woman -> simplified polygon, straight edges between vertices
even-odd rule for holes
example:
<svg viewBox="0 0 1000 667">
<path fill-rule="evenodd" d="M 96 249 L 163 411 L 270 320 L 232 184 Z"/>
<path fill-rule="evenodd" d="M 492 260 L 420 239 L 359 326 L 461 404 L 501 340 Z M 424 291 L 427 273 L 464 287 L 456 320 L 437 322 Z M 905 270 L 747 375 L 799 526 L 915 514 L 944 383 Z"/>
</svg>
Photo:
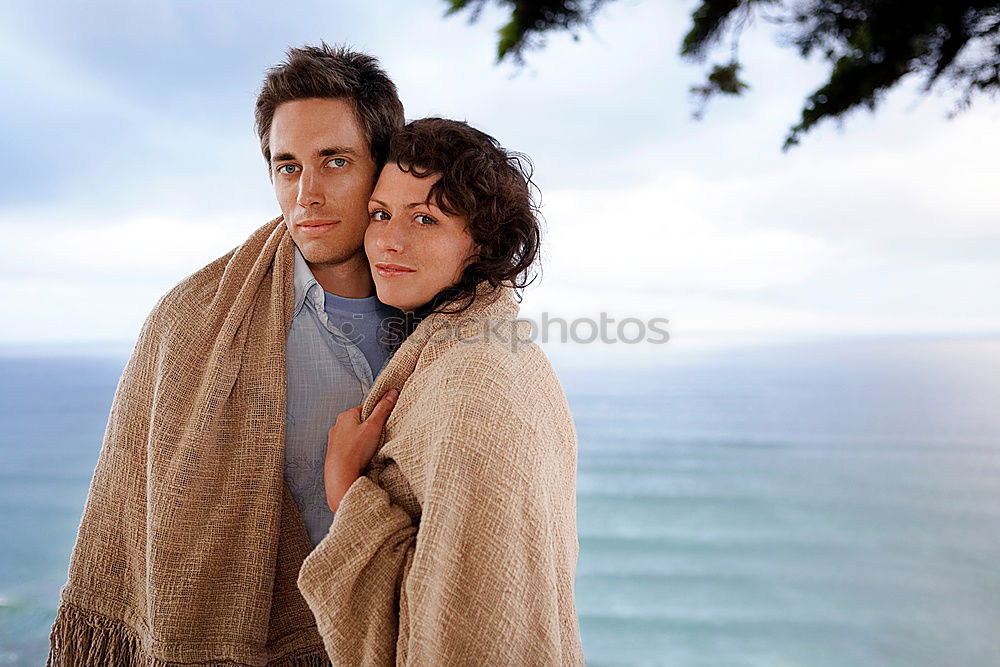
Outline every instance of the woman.
<svg viewBox="0 0 1000 667">
<path fill-rule="evenodd" d="M 576 435 L 563 392 L 546 357 L 518 323 L 514 290 L 524 286 L 537 254 L 539 231 L 527 175 L 518 155 L 505 152 L 495 140 L 461 122 L 431 118 L 412 122 L 396 135 L 370 202 L 371 221 L 364 241 L 379 299 L 408 313 L 411 330 L 377 380 L 363 406 L 341 414 L 329 435 L 326 472 L 328 502 L 336 514 L 328 534 L 304 562 L 298 580 L 334 664 L 463 665 L 583 665 L 573 586 L 578 550 L 575 517 Z"/>
</svg>

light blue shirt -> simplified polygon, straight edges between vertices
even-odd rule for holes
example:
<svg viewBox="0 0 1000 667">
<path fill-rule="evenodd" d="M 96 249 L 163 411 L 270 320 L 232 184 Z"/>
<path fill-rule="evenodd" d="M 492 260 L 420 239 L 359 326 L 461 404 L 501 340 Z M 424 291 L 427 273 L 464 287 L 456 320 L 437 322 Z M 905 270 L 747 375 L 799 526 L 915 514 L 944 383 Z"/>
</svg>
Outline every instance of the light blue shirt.
<svg viewBox="0 0 1000 667">
<path fill-rule="evenodd" d="M 381 319 L 398 315 L 399 311 L 378 302 L 376 297 L 352 299 L 327 295 L 312 273 L 304 258 L 296 246 L 294 268 L 294 309 L 286 343 L 286 428 L 284 458 L 284 477 L 303 517 L 311 543 L 315 547 L 327 533 L 334 517 L 325 499 L 324 470 L 328 431 L 334 424 L 339 413 L 360 405 L 378 373 L 388 360 L 386 351 L 374 342 L 374 333 Z"/>
</svg>

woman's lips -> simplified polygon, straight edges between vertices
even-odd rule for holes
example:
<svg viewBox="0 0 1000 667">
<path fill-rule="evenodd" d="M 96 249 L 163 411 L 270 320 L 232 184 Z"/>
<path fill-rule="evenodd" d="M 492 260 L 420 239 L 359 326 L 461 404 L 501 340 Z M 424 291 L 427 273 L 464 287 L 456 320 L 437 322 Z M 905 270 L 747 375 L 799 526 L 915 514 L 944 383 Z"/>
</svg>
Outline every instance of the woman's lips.
<svg viewBox="0 0 1000 667">
<path fill-rule="evenodd" d="M 403 275 L 414 272 L 416 270 L 399 265 L 382 263 L 376 263 L 375 265 L 376 271 L 378 275 L 387 277 Z"/>
</svg>

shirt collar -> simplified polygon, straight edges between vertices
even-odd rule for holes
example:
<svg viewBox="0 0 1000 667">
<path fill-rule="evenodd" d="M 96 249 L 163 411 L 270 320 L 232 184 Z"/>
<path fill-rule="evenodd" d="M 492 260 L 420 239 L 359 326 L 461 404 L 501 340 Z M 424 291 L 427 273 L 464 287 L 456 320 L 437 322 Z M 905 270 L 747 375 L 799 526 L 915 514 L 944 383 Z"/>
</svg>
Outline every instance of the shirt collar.
<svg viewBox="0 0 1000 667">
<path fill-rule="evenodd" d="M 297 245 L 294 247 L 294 314 L 297 315 L 305 301 L 307 295 L 312 286 L 319 284 L 301 253 Z"/>
</svg>

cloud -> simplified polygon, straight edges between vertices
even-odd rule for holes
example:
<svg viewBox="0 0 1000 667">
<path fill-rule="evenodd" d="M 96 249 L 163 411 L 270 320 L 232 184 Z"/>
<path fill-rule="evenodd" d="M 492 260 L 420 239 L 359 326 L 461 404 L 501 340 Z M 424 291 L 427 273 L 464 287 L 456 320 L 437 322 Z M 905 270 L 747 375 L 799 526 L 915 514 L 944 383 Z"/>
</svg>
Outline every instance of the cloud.
<svg viewBox="0 0 1000 667">
<path fill-rule="evenodd" d="M 741 54 L 751 88 L 743 98 L 714 100 L 703 122 L 691 121 L 687 87 L 700 80 L 708 66 L 681 62 L 675 52 L 690 19 L 686 7 L 669 3 L 609 3 L 578 42 L 560 33 L 541 51 L 528 53 L 528 67 L 495 66 L 495 30 L 504 16 L 491 6 L 472 27 L 462 15 L 443 19 L 444 4 L 307 2 L 290 11 L 273 3 L 129 4 L 98 2 L 69 6 L 13 0 L 0 27 L 0 95 L 15 102 L 0 109 L 0 149 L 13 159 L 0 182 L 0 285 L 0 314 L 13 323 L 0 337 L 128 338 L 158 297 L 181 278 L 227 251 L 278 212 L 252 130 L 252 104 L 263 73 L 292 45 L 347 42 L 377 55 L 398 85 L 410 118 L 433 114 L 465 119 L 534 159 L 548 226 L 544 282 L 530 289 L 524 310 L 670 317 L 679 332 L 720 333 L 951 329 L 963 331 L 995 326 L 1000 312 L 996 252 L 1000 245 L 993 186 L 999 179 L 1000 109 L 983 101 L 951 123 L 943 119 L 951 101 L 917 94 L 917 81 L 907 81 L 889 95 L 877 114 L 853 113 L 843 125 L 824 124 L 786 155 L 778 149 L 804 98 L 823 80 L 828 66 L 774 45 L 774 32 L 760 22 L 743 35 Z"/>
<path fill-rule="evenodd" d="M 688 292 L 746 292 L 800 280 L 823 270 L 837 259 L 837 250 L 832 243 L 798 231 L 772 227 L 756 220 L 739 220 L 740 224 L 723 224 L 714 220 L 711 214 L 716 199 L 727 194 L 714 188 L 715 184 L 684 172 L 665 172 L 647 184 L 626 188 L 557 191 L 546 195 L 545 216 L 550 221 L 547 247 L 551 260 L 550 272 L 560 279 L 588 289 L 629 288 L 666 293 Z M 739 207 L 739 199 L 727 198 L 732 205 Z"/>
<path fill-rule="evenodd" d="M 0 253 L 5 275 L 29 279 L 50 275 L 55 271 L 78 279 L 97 283 L 105 281 L 162 284 L 163 280 L 178 280 L 235 247 L 266 220 L 259 221 L 207 219 L 173 219 L 155 216 L 141 216 L 117 221 L 87 225 L 73 224 L 52 220 L 36 220 L 22 224 L 6 222 L 5 242 Z"/>
<path fill-rule="evenodd" d="M 0 341 L 92 341 L 133 339 L 158 298 L 183 278 L 235 247 L 267 220 L 227 219 L 175 219 L 159 216 L 143 216 L 127 219 L 91 221 L 78 219 L 68 224 L 65 217 L 24 221 L 2 220 L 5 242 L 0 248 L 0 295 L 0 316 L 6 324 Z"/>
</svg>

